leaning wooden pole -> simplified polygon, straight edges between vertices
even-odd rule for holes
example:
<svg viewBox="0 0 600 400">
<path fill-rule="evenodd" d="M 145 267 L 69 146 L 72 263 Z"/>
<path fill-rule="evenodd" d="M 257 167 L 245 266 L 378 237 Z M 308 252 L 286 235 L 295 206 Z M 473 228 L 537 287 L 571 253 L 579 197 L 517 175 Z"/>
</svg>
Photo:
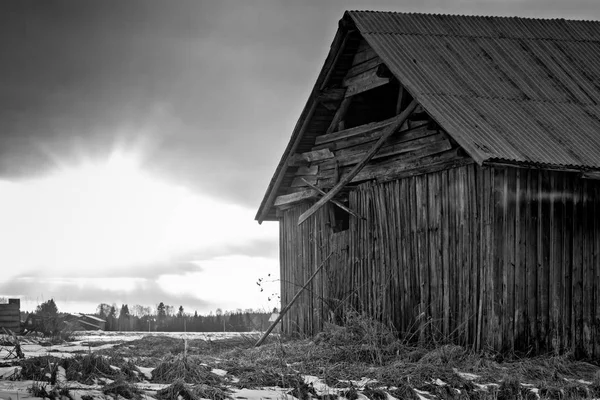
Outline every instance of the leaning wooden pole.
<svg viewBox="0 0 600 400">
<path fill-rule="evenodd" d="M 280 321 L 287 312 L 302 293 L 308 286 L 315 277 L 320 271 L 333 253 L 330 253 L 321 263 L 317 269 L 312 275 L 306 282 L 303 287 L 299 290 L 289 303 L 282 309 L 279 315 L 275 321 L 271 325 L 259 340 L 256 342 L 255 347 L 259 347 L 266 339 L 271 332 Z"/>
</svg>

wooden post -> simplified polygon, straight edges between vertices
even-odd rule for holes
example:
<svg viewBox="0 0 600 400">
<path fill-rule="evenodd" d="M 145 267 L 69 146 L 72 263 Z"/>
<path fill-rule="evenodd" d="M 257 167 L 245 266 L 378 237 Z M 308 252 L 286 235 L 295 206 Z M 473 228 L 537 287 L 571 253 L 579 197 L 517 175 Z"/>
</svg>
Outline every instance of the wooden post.
<svg viewBox="0 0 600 400">
<path fill-rule="evenodd" d="M 359 163 L 345 176 L 325 195 L 305 212 L 299 217 L 298 226 L 312 215 L 325 204 L 329 201 L 353 179 L 368 162 L 372 159 L 375 154 L 383 145 L 387 140 L 404 122 L 416 107 L 418 103 L 414 99 L 409 106 L 398 116 L 397 120 L 386 128 L 382 133 L 382 135 L 376 143 Z"/>
<path fill-rule="evenodd" d="M 308 286 L 315 277 L 317 275 L 333 253 L 330 253 L 321 263 L 317 269 L 312 275 L 306 282 L 303 287 L 299 290 L 289 303 L 282 309 L 279 315 L 275 321 L 271 325 L 255 345 L 255 347 L 259 347 L 266 339 L 271 332 L 280 321 L 287 312 L 302 293 Z"/>
</svg>

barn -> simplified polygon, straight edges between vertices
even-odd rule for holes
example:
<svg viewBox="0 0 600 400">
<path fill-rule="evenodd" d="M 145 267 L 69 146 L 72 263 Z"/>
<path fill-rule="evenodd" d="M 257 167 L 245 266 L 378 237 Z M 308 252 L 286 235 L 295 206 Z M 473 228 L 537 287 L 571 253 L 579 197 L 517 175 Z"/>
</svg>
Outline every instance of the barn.
<svg viewBox="0 0 600 400">
<path fill-rule="evenodd" d="M 389 324 L 405 337 L 454 341 L 478 349 L 505 351 L 570 351 L 599 358 L 600 352 L 600 22 L 585 21 L 348 11 L 342 16 L 327 58 L 266 191 L 255 219 L 280 222 L 281 306 L 285 306 L 314 272 L 322 268 L 283 319 L 283 332 L 313 334 L 323 329 L 325 322 L 341 322 L 348 309 L 358 311 Z"/>
</svg>

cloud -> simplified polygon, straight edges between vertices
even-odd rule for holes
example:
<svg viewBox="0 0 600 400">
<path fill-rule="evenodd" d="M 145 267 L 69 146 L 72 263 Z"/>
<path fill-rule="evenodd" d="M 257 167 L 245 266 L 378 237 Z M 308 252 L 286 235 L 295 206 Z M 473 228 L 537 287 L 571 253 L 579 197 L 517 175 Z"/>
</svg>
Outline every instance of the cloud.
<svg viewBox="0 0 600 400">
<path fill-rule="evenodd" d="M 19 297 L 25 299 L 47 299 L 54 298 L 60 311 L 77 311 L 78 304 L 85 303 L 98 304 L 103 303 L 114 304 L 127 304 L 132 305 L 137 304 L 154 306 L 160 302 L 172 305 L 185 305 L 185 309 L 207 311 L 220 306 L 211 301 L 190 293 L 178 293 L 166 290 L 156 281 L 145 279 L 126 281 L 122 278 L 92 279 L 62 278 L 28 278 L 16 278 L 10 282 L 0 283 L 0 293 L 7 297 Z M 29 309 L 35 308 L 35 302 L 29 301 Z M 80 313 L 87 311 L 79 309 Z M 87 312 L 94 312 L 88 308 Z"/>
<path fill-rule="evenodd" d="M 279 287 L 277 261 L 268 258 L 241 256 L 226 256 L 207 260 L 197 260 L 193 262 L 196 268 L 183 270 L 169 270 L 153 278 L 139 277 L 120 277 L 110 276 L 85 278 L 69 276 L 60 277 L 21 275 L 14 277 L 9 281 L 0 282 L 0 294 L 4 297 L 17 297 L 23 299 L 24 309 L 32 309 L 44 299 L 54 298 L 61 310 L 66 311 L 93 312 L 98 303 L 154 306 L 160 302 L 171 305 L 183 305 L 186 310 L 197 310 L 203 314 L 220 307 L 225 310 L 256 308 L 269 309 L 278 305 L 277 295 Z M 81 304 L 89 304 L 87 311 L 81 309 Z M 257 285 L 259 278 L 261 283 Z"/>
</svg>

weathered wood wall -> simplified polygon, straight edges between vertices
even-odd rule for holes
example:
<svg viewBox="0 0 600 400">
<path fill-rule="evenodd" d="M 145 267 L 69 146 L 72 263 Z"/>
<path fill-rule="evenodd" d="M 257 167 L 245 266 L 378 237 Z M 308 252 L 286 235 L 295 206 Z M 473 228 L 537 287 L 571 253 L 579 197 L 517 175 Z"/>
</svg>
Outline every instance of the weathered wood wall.
<svg viewBox="0 0 600 400">
<path fill-rule="evenodd" d="M 20 299 L 9 299 L 9 304 L 0 304 L 0 331 L 2 327 L 3 328 L 9 329 L 15 333 L 19 333 L 21 328 L 20 325 Z"/>
<path fill-rule="evenodd" d="M 600 258 L 600 181 L 582 179 L 575 173 L 532 170 L 511 168 L 483 169 L 483 219 L 491 224 L 492 229 L 486 229 L 484 243 L 494 251 L 484 252 L 483 287 L 485 293 L 483 309 L 487 311 L 487 324 L 483 329 L 487 344 L 495 348 L 509 349 L 533 348 L 539 351 L 569 349 L 600 358 Z"/>
<path fill-rule="evenodd" d="M 336 233 L 331 229 L 330 210 L 325 208 L 298 227 L 297 219 L 308 207 L 307 202 L 281 212 L 281 258 L 282 304 L 286 304 L 330 252 L 334 253 L 326 267 L 284 320 L 284 331 L 311 334 L 321 330 L 324 320 L 332 320 L 346 305 L 392 324 L 400 332 L 412 334 L 416 337 L 449 337 L 458 343 L 501 350 L 548 350 L 575 349 L 590 355 L 600 356 L 600 249 L 600 182 L 581 179 L 574 173 L 507 168 L 480 167 L 473 164 L 381 183 L 369 182 L 358 185 L 349 193 L 350 207 L 367 218 L 362 220 L 350 216 L 349 230 Z"/>
</svg>

